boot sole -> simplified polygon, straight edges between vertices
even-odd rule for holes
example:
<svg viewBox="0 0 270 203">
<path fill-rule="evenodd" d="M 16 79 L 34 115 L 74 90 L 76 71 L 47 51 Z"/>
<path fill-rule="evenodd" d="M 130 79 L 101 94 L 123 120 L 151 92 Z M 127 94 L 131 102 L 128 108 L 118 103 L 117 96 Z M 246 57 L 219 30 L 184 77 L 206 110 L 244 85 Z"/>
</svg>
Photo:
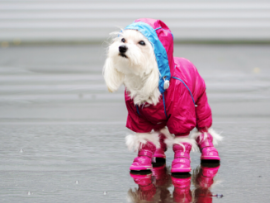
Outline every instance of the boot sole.
<svg viewBox="0 0 270 203">
<path fill-rule="evenodd" d="M 171 169 L 171 173 L 189 173 L 191 170 L 191 168 L 185 168 L 181 169 Z"/>
<path fill-rule="evenodd" d="M 148 166 L 142 167 L 143 166 L 137 167 L 131 166 L 133 167 L 130 167 L 131 172 L 132 171 L 136 171 L 147 170 L 151 170 L 152 168 L 152 166 Z"/>
<path fill-rule="evenodd" d="M 220 161 L 220 157 L 212 156 L 205 156 L 200 158 L 202 159 L 200 160 L 215 160 Z"/>
<path fill-rule="evenodd" d="M 154 154 L 153 157 L 158 158 L 164 158 L 165 160 L 166 156 L 167 155 L 158 154 Z"/>
</svg>

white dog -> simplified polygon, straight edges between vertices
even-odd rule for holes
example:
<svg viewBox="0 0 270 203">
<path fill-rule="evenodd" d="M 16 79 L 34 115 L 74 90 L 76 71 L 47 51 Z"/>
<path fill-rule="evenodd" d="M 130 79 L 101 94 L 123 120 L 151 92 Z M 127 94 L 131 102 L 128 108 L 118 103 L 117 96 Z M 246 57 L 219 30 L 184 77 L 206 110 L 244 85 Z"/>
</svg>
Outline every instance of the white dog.
<svg viewBox="0 0 270 203">
<path fill-rule="evenodd" d="M 109 47 L 108 53 L 108 57 L 106 60 L 104 68 L 104 77 L 108 88 L 111 93 L 117 90 L 121 84 L 124 84 L 130 94 L 131 98 L 134 98 L 134 103 L 140 105 L 146 102 L 150 104 L 157 104 L 159 100 L 160 94 L 158 88 L 159 76 L 159 72 L 156 60 L 151 43 L 138 31 L 134 30 L 126 30 L 118 34 L 121 35 L 114 39 L 112 44 Z"/>
<path fill-rule="evenodd" d="M 109 91 L 114 93 L 123 83 L 126 89 L 125 98 L 128 111 L 127 127 L 137 133 L 126 137 L 126 142 L 128 147 L 139 151 L 138 157 L 134 161 L 130 168 L 132 170 L 140 170 L 151 169 L 151 160 L 153 157 L 158 158 L 165 158 L 164 152 L 169 144 L 173 144 L 173 148 L 175 153 L 175 158 L 172 165 L 172 172 L 187 172 L 191 171 L 189 153 L 192 147 L 194 150 L 198 144 L 202 153 L 201 159 L 219 160 L 219 155 L 211 142 L 222 139 L 214 131 L 210 129 L 212 122 L 211 110 L 208 104 L 205 89 L 205 84 L 194 65 L 186 59 L 173 57 L 173 37 L 168 27 L 161 20 L 147 19 L 139 19 L 118 33 L 118 37 L 114 38 L 108 49 L 108 53 L 103 72 L 104 78 Z M 194 127 L 197 127 L 198 131 L 192 138 L 187 137 Z"/>
</svg>

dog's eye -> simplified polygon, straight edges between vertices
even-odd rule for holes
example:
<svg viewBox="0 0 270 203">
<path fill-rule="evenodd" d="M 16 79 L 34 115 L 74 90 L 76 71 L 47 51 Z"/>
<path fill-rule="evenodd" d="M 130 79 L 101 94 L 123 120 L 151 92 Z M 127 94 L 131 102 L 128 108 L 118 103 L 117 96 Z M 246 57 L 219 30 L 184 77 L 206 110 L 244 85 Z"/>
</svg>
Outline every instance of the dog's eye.
<svg viewBox="0 0 270 203">
<path fill-rule="evenodd" d="M 145 42 L 141 40 L 140 42 L 139 40 L 139 44 L 143 46 L 145 45 Z"/>
<path fill-rule="evenodd" d="M 126 41 L 123 37 L 121 40 L 124 44 Z"/>
</svg>

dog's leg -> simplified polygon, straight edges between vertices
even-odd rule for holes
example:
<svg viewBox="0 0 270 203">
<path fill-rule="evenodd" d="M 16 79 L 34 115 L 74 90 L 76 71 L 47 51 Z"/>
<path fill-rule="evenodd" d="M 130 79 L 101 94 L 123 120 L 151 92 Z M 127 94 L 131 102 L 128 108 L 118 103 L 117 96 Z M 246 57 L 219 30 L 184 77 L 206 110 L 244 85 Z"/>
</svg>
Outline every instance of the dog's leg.
<svg viewBox="0 0 270 203">
<path fill-rule="evenodd" d="M 130 170 L 148 170 L 152 169 L 152 165 L 151 162 L 153 155 L 156 150 L 156 148 L 160 148 L 159 138 L 158 133 L 154 132 L 155 133 L 137 133 L 134 135 L 128 135 L 126 138 L 126 143 L 127 147 L 131 150 L 138 151 L 138 155 L 134 160 L 131 166 L 130 165 Z"/>
<path fill-rule="evenodd" d="M 155 163 L 157 158 L 166 159 L 165 150 L 166 152 L 168 147 L 167 143 L 172 142 L 173 138 L 174 140 L 174 136 L 172 136 L 169 132 L 167 128 L 162 128 L 164 129 L 160 130 L 159 135 L 159 139 L 160 147 L 156 149 L 156 150 L 153 156 L 152 162 Z"/>
<path fill-rule="evenodd" d="M 190 161 L 191 163 L 190 156 L 190 152 L 191 150 L 196 151 L 197 147 L 195 140 L 190 138 L 187 136 L 175 136 L 175 137 L 172 144 L 173 146 L 174 155 L 174 159 L 172 163 L 171 172 L 174 173 L 187 173 L 191 171 L 191 170 Z"/>
<path fill-rule="evenodd" d="M 210 128 L 212 124 L 212 116 L 211 109 L 208 103 L 207 98 L 206 92 L 204 92 L 198 100 L 196 104 L 197 104 L 196 110 L 197 122 L 197 126 L 198 132 L 193 134 L 192 137 L 197 143 L 199 147 L 202 154 L 201 156 L 201 160 L 220 160 L 220 158 L 217 150 L 214 146 L 214 144 L 218 144 L 218 141 L 221 141 L 223 138 L 213 130 Z"/>
<path fill-rule="evenodd" d="M 213 146 L 216 145 L 217 145 L 219 141 L 221 141 L 223 138 L 212 129 L 211 128 L 204 132 L 202 130 L 201 132 L 199 131 L 193 134 L 192 133 L 192 138 L 196 141 L 200 149 L 201 153 L 201 160 L 218 160 L 219 162 L 220 158 L 217 149 Z"/>
</svg>

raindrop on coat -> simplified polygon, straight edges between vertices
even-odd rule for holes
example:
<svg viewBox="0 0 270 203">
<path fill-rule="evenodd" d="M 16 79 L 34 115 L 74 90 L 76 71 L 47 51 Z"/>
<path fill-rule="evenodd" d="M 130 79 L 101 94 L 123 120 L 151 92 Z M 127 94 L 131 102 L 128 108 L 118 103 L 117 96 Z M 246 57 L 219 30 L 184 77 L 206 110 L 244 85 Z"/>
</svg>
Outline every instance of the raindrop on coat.
<svg viewBox="0 0 270 203">
<path fill-rule="evenodd" d="M 76 184 L 79 184 L 79 181 L 76 181 Z"/>
<path fill-rule="evenodd" d="M 31 195 L 31 193 L 32 192 L 28 191 L 28 195 Z"/>
<path fill-rule="evenodd" d="M 105 190 L 104 193 L 105 196 L 107 194 Z"/>
<path fill-rule="evenodd" d="M 21 148 L 20 153 L 23 153 L 23 150 Z"/>
</svg>

